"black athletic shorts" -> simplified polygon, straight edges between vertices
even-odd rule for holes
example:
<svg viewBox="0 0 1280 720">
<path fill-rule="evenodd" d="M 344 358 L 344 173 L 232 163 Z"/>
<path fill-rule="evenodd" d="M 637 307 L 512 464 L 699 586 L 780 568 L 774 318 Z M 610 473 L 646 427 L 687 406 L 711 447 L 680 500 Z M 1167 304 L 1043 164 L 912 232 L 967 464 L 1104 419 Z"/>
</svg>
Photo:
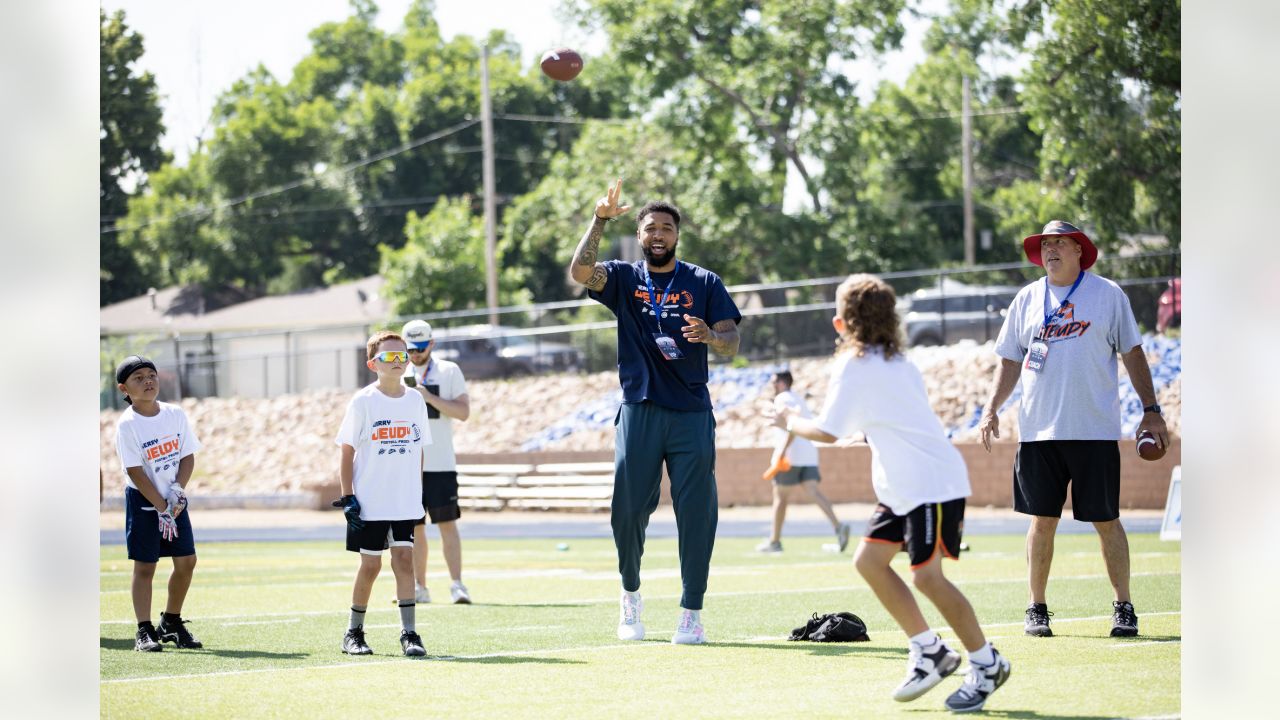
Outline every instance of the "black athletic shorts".
<svg viewBox="0 0 1280 720">
<path fill-rule="evenodd" d="M 458 484 L 456 471 L 423 471 L 422 482 L 423 487 L 422 498 L 423 507 L 433 524 L 457 520 L 460 516 L 460 508 L 458 504 Z M 418 522 L 425 525 L 426 517 Z"/>
<path fill-rule="evenodd" d="M 367 520 L 362 530 L 354 531 L 347 525 L 346 547 L 348 551 L 371 555 L 381 555 L 382 551 L 392 547 L 413 547 L 413 536 L 415 525 L 422 523 L 418 520 Z"/>
<path fill-rule="evenodd" d="M 908 554 L 912 569 L 928 564 L 940 550 L 944 556 L 959 559 L 965 504 L 965 498 L 960 498 L 940 503 L 929 503 L 918 506 L 903 516 L 895 515 L 886 505 L 878 504 L 868 524 L 864 541 L 901 545 Z"/>
<path fill-rule="evenodd" d="M 1016 511 L 1034 516 L 1061 517 L 1070 483 L 1073 517 L 1078 521 L 1097 522 L 1114 520 L 1119 517 L 1120 453 L 1117 441 L 1062 441 L 1021 442 L 1017 451 L 1014 469 L 1014 507 Z"/>
<path fill-rule="evenodd" d="M 126 539 L 127 557 L 132 560 L 148 563 L 157 563 L 160 557 L 184 557 L 196 554 L 189 507 L 174 519 L 179 533 L 172 541 L 164 540 L 160 533 L 158 516 L 155 508 L 139 490 L 126 486 L 125 490 L 126 510 Z"/>
</svg>

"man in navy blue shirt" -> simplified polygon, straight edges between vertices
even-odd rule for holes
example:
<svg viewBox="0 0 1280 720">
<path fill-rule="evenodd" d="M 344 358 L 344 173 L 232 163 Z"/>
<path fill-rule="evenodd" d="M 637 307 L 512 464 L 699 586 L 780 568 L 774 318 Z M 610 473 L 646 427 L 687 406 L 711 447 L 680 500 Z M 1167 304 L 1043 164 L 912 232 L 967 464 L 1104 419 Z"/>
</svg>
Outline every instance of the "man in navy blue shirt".
<svg viewBox="0 0 1280 720">
<path fill-rule="evenodd" d="M 624 398 L 615 423 L 615 481 L 611 518 L 623 589 L 617 634 L 621 640 L 641 640 L 644 636 L 639 572 L 648 519 L 658 505 L 662 464 L 666 462 L 678 532 L 682 582 L 681 615 L 671 642 L 695 645 L 706 641 L 700 616 L 719 514 L 715 476 L 715 423 L 708 389 L 708 349 L 729 358 L 738 352 L 740 313 L 717 274 L 676 258 L 680 219 L 679 209 L 664 201 L 650 202 L 637 212 L 637 238 L 645 260 L 632 263 L 596 260 L 606 222 L 631 210 L 629 205 L 620 205 L 621 179 L 595 205 L 592 224 L 578 245 L 569 268 L 573 279 L 588 288 L 590 297 L 607 306 L 617 316 L 619 374 Z"/>
</svg>

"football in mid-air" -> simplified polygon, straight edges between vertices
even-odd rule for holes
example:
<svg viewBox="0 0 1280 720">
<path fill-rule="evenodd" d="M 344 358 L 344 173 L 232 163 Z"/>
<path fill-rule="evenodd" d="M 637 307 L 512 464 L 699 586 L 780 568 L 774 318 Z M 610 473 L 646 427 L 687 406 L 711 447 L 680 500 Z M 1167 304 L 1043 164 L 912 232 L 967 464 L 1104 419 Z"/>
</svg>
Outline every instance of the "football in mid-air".
<svg viewBox="0 0 1280 720">
<path fill-rule="evenodd" d="M 1153 461 L 1158 460 L 1165 455 L 1166 449 L 1160 445 L 1159 441 L 1151 431 L 1144 430 L 1138 433 L 1136 448 L 1139 455 L 1145 460 Z"/>
<path fill-rule="evenodd" d="M 546 52 L 539 63 L 544 74 L 555 80 L 565 82 L 573 80 L 581 71 L 583 67 L 583 60 L 577 52 L 569 48 L 560 47 Z"/>
</svg>

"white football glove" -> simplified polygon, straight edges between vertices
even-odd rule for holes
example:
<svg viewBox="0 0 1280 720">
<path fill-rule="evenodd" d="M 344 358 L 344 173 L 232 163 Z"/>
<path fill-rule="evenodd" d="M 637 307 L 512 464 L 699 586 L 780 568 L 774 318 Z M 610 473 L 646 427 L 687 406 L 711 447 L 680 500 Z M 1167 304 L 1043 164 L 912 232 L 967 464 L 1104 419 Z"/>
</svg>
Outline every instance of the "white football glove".
<svg viewBox="0 0 1280 720">
<path fill-rule="evenodd" d="M 157 511 L 159 523 L 159 528 L 163 539 L 170 542 L 177 538 L 179 533 L 176 522 L 171 514 L 167 511 Z"/>
<path fill-rule="evenodd" d="M 169 493 L 166 499 L 168 504 L 167 512 L 175 517 L 185 510 L 188 503 L 187 496 L 179 484 L 175 483 L 170 486 Z"/>
</svg>

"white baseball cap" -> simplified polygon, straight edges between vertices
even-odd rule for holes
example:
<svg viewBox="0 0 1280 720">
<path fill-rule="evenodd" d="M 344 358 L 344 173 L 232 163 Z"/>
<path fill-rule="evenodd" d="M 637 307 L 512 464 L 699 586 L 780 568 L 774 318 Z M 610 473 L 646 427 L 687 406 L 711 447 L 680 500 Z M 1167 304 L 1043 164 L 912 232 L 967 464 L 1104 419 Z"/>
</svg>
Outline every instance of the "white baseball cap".
<svg viewBox="0 0 1280 720">
<path fill-rule="evenodd" d="M 432 328 L 430 324 L 423 320 L 417 319 L 410 321 L 404 325 L 401 334 L 410 349 L 419 350 L 426 349 L 433 337 Z"/>
</svg>

